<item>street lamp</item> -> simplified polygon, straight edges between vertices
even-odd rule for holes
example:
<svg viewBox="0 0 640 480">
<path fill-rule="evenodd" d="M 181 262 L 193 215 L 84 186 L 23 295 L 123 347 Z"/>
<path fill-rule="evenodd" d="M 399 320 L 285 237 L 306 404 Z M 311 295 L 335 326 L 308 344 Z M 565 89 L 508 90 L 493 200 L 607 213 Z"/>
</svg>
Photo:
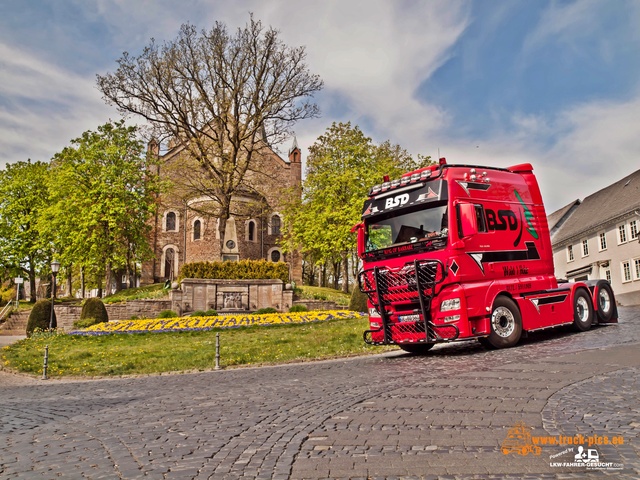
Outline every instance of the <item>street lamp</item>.
<svg viewBox="0 0 640 480">
<path fill-rule="evenodd" d="M 55 260 L 51 262 L 52 280 L 51 304 L 51 306 L 49 329 L 50 331 L 53 327 L 54 305 L 56 286 L 56 277 L 58 272 L 60 268 L 60 263 Z"/>
</svg>

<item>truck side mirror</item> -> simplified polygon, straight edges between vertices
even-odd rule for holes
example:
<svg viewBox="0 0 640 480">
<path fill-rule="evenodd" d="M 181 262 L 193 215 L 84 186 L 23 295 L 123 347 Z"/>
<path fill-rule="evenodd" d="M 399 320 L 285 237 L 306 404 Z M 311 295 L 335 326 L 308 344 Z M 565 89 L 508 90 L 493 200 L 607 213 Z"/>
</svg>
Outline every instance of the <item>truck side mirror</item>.
<svg viewBox="0 0 640 480">
<path fill-rule="evenodd" d="M 358 223 L 351 228 L 351 233 L 357 233 L 357 252 L 359 256 L 363 255 L 365 250 L 364 227 L 364 223 Z"/>
<path fill-rule="evenodd" d="M 466 238 L 478 234 L 478 229 L 475 205 L 467 203 L 461 203 L 457 205 L 459 228 L 460 238 Z"/>
</svg>

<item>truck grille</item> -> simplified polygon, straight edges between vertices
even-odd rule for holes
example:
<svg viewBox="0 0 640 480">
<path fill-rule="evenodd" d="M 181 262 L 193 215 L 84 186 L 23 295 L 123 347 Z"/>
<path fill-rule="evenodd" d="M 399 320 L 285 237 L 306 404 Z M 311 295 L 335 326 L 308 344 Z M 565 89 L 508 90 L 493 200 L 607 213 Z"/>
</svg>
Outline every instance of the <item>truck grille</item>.
<svg viewBox="0 0 640 480">
<path fill-rule="evenodd" d="M 439 328 L 431 322 L 430 310 L 432 298 L 437 294 L 436 289 L 438 284 L 442 283 L 446 275 L 443 264 L 436 260 L 417 260 L 398 268 L 378 267 L 362 271 L 359 276 L 359 284 L 363 293 L 367 294 L 370 302 L 380 314 L 382 319 L 383 341 L 368 341 L 375 344 L 404 343 L 415 343 L 434 342 L 444 338 L 435 330 Z M 455 332 L 449 328 L 456 337 Z"/>
</svg>

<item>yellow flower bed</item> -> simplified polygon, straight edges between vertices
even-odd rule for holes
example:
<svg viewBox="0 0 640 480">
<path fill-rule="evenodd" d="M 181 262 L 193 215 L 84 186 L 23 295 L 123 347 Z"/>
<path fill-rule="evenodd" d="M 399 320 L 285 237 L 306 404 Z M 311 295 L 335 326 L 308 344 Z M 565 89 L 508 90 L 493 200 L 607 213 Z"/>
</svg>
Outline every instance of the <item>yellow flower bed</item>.
<svg viewBox="0 0 640 480">
<path fill-rule="evenodd" d="M 294 324 L 340 319 L 361 318 L 363 314 L 345 310 L 334 310 L 332 311 L 319 311 L 288 313 L 281 313 L 257 315 L 247 314 L 217 316 L 130 320 L 116 321 L 98 324 L 83 330 L 74 331 L 69 334 L 86 335 L 98 335 L 116 333 L 131 333 L 209 330 L 215 328 L 230 328 L 257 325 L 271 325 Z"/>
</svg>

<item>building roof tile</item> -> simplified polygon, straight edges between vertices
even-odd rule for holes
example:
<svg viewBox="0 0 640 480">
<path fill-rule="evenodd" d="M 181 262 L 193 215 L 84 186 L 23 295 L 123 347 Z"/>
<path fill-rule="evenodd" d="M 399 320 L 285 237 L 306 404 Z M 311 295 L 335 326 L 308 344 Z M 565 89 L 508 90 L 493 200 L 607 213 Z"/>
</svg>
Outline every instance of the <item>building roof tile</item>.
<svg viewBox="0 0 640 480">
<path fill-rule="evenodd" d="M 569 212 L 576 202 L 572 203 L 553 213 L 548 217 L 550 229 L 557 225 L 557 229 L 553 236 L 553 243 L 558 244 L 571 239 L 589 231 L 606 225 L 612 222 L 616 222 L 635 211 L 640 214 L 640 169 L 618 181 L 585 198 L 573 211 Z M 570 213 L 563 223 L 557 224 L 566 214 Z"/>
</svg>

